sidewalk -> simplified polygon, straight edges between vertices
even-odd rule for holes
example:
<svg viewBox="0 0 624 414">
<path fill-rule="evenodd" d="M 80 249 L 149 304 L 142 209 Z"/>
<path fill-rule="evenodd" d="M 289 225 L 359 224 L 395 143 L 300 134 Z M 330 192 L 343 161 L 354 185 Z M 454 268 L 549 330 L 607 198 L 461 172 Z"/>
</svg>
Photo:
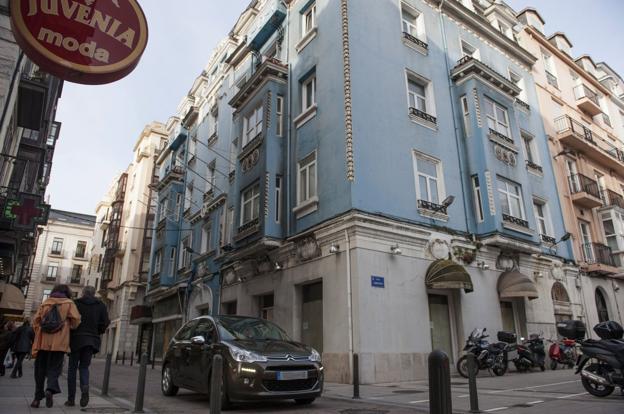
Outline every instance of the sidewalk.
<svg viewBox="0 0 624 414">
<path fill-rule="evenodd" d="M 30 407 L 34 394 L 34 361 L 30 360 L 25 360 L 23 366 L 23 377 L 14 379 L 10 378 L 10 369 L 4 377 L 0 377 L 0 412 L 5 413 L 17 414 L 28 413 L 54 414 L 61 413 L 78 413 L 82 411 L 77 400 L 75 407 L 65 407 L 64 404 L 67 398 L 67 381 L 64 375 L 60 379 L 62 393 L 54 396 L 54 407 L 50 409 L 45 407 L 45 400 L 41 401 L 40 408 L 36 409 Z M 90 400 L 87 410 L 91 412 L 107 413 L 111 414 L 124 413 L 130 412 L 127 405 L 123 402 L 115 399 L 106 399 L 100 396 L 98 392 L 94 390 L 90 395 Z M 66 372 L 67 364 L 64 365 L 64 373 Z"/>
</svg>

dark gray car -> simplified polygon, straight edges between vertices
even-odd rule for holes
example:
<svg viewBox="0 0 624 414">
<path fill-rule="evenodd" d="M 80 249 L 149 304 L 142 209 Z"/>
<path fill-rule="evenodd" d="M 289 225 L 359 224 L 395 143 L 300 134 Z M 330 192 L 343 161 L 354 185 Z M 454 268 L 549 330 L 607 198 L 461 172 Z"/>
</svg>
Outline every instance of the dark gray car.
<svg viewBox="0 0 624 414">
<path fill-rule="evenodd" d="M 244 401 L 282 399 L 293 399 L 299 404 L 309 404 L 322 394 L 323 382 L 323 370 L 320 353 L 310 347 L 291 340 L 281 328 L 270 322 L 262 319 L 237 316 L 203 316 L 190 321 L 180 328 L 170 343 L 163 362 L 161 387 L 164 395 L 171 396 L 175 395 L 180 387 L 203 393 L 209 393 L 210 387 L 211 367 L 214 355 L 218 353 L 223 357 L 224 369 L 223 406 L 227 407 L 231 401 Z"/>
</svg>

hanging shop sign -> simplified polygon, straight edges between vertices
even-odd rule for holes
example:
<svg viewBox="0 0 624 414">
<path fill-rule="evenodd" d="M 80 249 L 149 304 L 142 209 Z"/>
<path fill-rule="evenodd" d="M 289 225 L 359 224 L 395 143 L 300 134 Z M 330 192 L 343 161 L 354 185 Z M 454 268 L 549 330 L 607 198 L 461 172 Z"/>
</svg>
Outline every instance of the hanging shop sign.
<svg viewBox="0 0 624 414">
<path fill-rule="evenodd" d="M 15 199 L 11 198 L 4 200 L 1 219 L 10 223 L 12 229 L 27 231 L 34 231 L 38 225 L 43 225 L 47 224 L 50 209 L 50 205 L 43 203 L 40 195 L 25 193 L 19 193 Z"/>
<path fill-rule="evenodd" d="M 11 23 L 15 38 L 28 57 L 45 71 L 67 81 L 85 84 L 104 84 L 118 80 L 129 74 L 137 65 L 146 47 L 148 36 L 148 29 L 144 13 L 136 0 L 11 0 Z"/>
</svg>

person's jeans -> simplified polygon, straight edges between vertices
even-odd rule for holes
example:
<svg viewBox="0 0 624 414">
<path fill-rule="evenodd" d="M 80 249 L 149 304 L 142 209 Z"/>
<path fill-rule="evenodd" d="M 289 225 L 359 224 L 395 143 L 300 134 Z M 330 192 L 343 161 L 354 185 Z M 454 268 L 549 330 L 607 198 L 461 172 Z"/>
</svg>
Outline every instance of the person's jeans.
<svg viewBox="0 0 624 414">
<path fill-rule="evenodd" d="M 11 375 L 13 377 L 19 376 L 20 378 L 22 375 L 22 363 L 27 354 L 28 353 L 21 352 L 17 352 L 19 353 L 15 353 L 16 359 L 16 361 L 12 372 Z"/>
<path fill-rule="evenodd" d="M 57 394 L 61 392 L 58 378 L 62 371 L 65 353 L 60 351 L 38 351 L 35 363 L 35 382 L 36 386 L 35 395 L 35 400 L 42 400 L 45 396 L 45 391 L 49 391 L 53 394 Z M 47 386 L 44 388 L 46 381 L 47 379 Z"/>
<path fill-rule="evenodd" d="M 88 393 L 89 389 L 89 368 L 93 354 L 93 347 L 88 346 L 80 349 L 80 350 L 73 352 L 69 355 L 69 364 L 67 376 L 68 382 L 68 400 L 73 401 L 75 400 L 76 390 L 76 371 L 79 370 L 81 393 Z"/>
</svg>

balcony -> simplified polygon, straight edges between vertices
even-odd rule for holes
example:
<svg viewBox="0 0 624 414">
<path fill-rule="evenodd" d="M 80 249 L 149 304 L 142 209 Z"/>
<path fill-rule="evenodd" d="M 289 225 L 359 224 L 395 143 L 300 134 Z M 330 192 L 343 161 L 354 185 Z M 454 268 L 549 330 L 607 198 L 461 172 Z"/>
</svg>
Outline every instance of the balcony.
<svg viewBox="0 0 624 414">
<path fill-rule="evenodd" d="M 249 98 L 255 94 L 262 85 L 269 79 L 279 81 L 277 82 L 285 83 L 288 76 L 288 66 L 279 60 L 272 58 L 267 58 L 257 69 L 253 75 L 241 86 L 239 91 L 236 94 L 229 102 L 229 103 L 237 112 Z"/>
<path fill-rule="evenodd" d="M 581 249 L 583 260 L 586 264 L 581 266 L 586 272 L 596 274 L 608 274 L 617 273 L 618 271 L 615 259 L 609 246 L 597 243 L 586 243 L 581 245 Z"/>
<path fill-rule="evenodd" d="M 182 125 L 186 128 L 189 129 L 193 126 L 197 119 L 199 115 L 199 111 L 197 106 L 191 106 L 185 115 L 182 121 Z"/>
<path fill-rule="evenodd" d="M 420 215 L 428 217 L 439 220 L 446 221 L 448 220 L 447 209 L 448 205 L 442 205 L 425 200 L 420 199 L 417 201 L 418 211 Z"/>
<path fill-rule="evenodd" d="M 420 110 L 416 108 L 410 107 L 409 109 L 409 113 L 410 117 L 415 117 L 423 120 L 434 125 L 437 125 L 437 118 L 434 116 Z"/>
<path fill-rule="evenodd" d="M 546 244 L 552 245 L 556 244 L 556 240 L 555 238 L 544 234 L 540 234 L 541 241 Z"/>
<path fill-rule="evenodd" d="M 406 45 L 410 47 L 415 48 L 423 53 L 427 54 L 428 48 L 428 44 L 425 42 L 410 34 L 406 32 L 403 32 L 403 40 Z"/>
<path fill-rule="evenodd" d="M 532 170 L 536 172 L 543 173 L 543 167 L 529 160 L 527 160 L 526 163 L 527 169 Z"/>
<path fill-rule="evenodd" d="M 522 100 L 516 97 L 515 102 L 519 107 L 528 112 L 529 110 L 530 112 L 530 105 Z"/>
<path fill-rule="evenodd" d="M 184 168 L 179 165 L 175 165 L 167 168 L 162 178 L 158 183 L 157 188 L 158 191 L 162 190 L 166 185 L 172 182 L 182 182 L 184 175 Z"/>
<path fill-rule="evenodd" d="M 503 222 L 509 223 L 513 225 L 522 227 L 528 229 L 529 225 L 528 221 L 520 218 L 516 217 L 503 213 L 502 216 Z"/>
<path fill-rule="evenodd" d="M 100 223 L 99 222 L 101 231 L 102 230 L 106 230 L 109 226 L 110 224 L 110 220 L 108 217 L 104 217 Z"/>
<path fill-rule="evenodd" d="M 63 258 L 65 257 L 65 253 L 63 249 L 56 249 L 52 248 L 49 252 L 48 256 L 59 258 Z"/>
<path fill-rule="evenodd" d="M 601 192 L 603 203 L 603 207 L 605 208 L 618 207 L 624 209 L 624 197 L 617 193 L 611 190 L 606 189 L 605 191 L 604 188 Z"/>
<path fill-rule="evenodd" d="M 597 182 L 582 174 L 575 174 L 568 177 L 570 191 L 573 202 L 581 206 L 589 209 L 600 206 L 603 204 L 600 194 L 600 190 Z"/>
<path fill-rule="evenodd" d="M 579 109 L 593 117 L 601 113 L 602 111 L 600 107 L 596 93 L 591 90 L 583 84 L 575 86 L 573 90 L 577 105 Z"/>
<path fill-rule="evenodd" d="M 514 97 L 518 96 L 522 90 L 519 87 L 506 77 L 485 64 L 476 59 L 471 56 L 465 56 L 457 62 L 456 66 L 451 71 L 451 77 L 454 82 L 457 83 L 471 76 L 476 76 L 482 79 L 488 83 L 496 87 L 501 91 Z"/>
<path fill-rule="evenodd" d="M 591 129 L 570 117 L 565 115 L 554 120 L 557 139 L 565 146 L 582 152 L 587 157 L 591 158 L 595 161 L 608 169 L 613 170 L 619 174 L 624 176 L 624 152 L 618 148 L 611 142 L 594 133 Z"/>
</svg>

